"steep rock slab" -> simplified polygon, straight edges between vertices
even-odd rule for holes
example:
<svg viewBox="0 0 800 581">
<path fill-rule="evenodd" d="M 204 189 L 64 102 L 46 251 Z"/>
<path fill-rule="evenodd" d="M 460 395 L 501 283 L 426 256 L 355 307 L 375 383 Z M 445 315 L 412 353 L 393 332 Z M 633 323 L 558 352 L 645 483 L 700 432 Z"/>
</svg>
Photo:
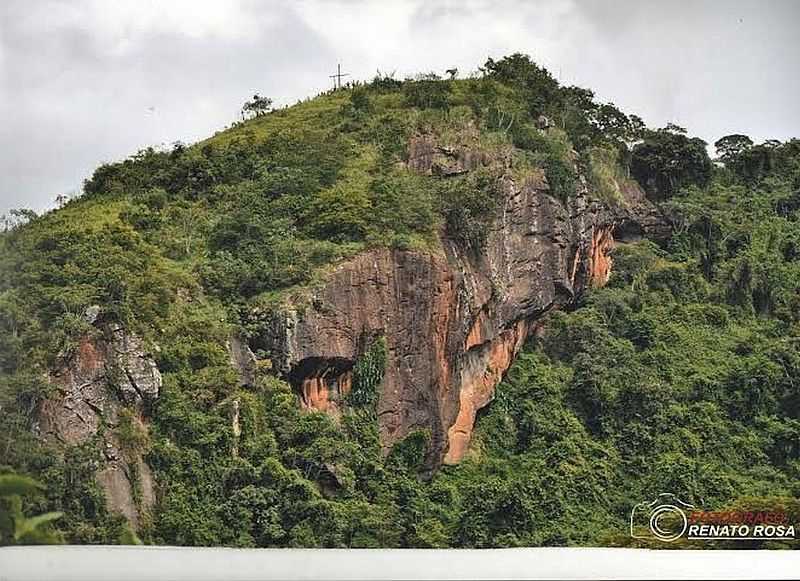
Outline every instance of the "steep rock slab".
<svg viewBox="0 0 800 581">
<path fill-rule="evenodd" d="M 152 472 L 138 451 L 130 451 L 117 432 L 123 410 L 129 410 L 134 430 L 146 430 L 146 407 L 158 397 L 162 384 L 162 377 L 153 360 L 146 352 L 140 339 L 114 324 L 98 325 L 97 332 L 83 337 L 74 353 L 67 357 L 50 376 L 51 383 L 56 387 L 55 394 L 40 404 L 37 415 L 37 431 L 42 437 L 64 446 L 72 446 L 94 441 L 102 451 L 104 460 L 96 472 L 96 478 L 105 492 L 109 510 L 122 514 L 137 528 L 143 512 L 151 508 L 155 500 Z"/>
<path fill-rule="evenodd" d="M 431 422 L 432 418 L 455 415 L 456 399 L 447 393 L 451 388 L 449 364 L 460 347 L 458 337 L 452 334 L 453 321 L 456 316 L 458 302 L 453 276 L 445 257 L 406 251 L 382 249 L 364 253 L 335 269 L 324 287 L 305 310 L 290 310 L 284 313 L 266 333 L 265 339 L 271 349 L 273 364 L 299 389 L 303 407 L 336 413 L 349 390 L 354 362 L 378 337 L 384 337 L 387 345 L 387 363 L 378 404 L 378 413 L 382 440 L 387 447 L 417 429 L 428 429 L 439 447 L 443 445 L 444 431 L 441 422 Z"/>
</svg>

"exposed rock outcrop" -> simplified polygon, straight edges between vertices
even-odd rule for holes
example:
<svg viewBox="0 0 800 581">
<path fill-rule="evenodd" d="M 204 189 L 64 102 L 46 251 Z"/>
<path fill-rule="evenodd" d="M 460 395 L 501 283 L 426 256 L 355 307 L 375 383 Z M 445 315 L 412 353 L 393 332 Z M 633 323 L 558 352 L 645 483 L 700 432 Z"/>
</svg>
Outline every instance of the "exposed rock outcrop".
<svg viewBox="0 0 800 581">
<path fill-rule="evenodd" d="M 517 179 L 507 170 L 500 179 L 501 208 L 481 252 L 469 251 L 443 236 L 441 254 L 385 249 L 368 251 L 336 267 L 306 306 L 287 306 L 258 337 L 259 345 L 270 353 L 274 367 L 297 387 L 305 407 L 336 413 L 349 386 L 353 366 L 373 337 L 384 336 L 387 344 L 387 362 L 377 408 L 381 440 L 385 450 L 416 430 L 426 430 L 432 435 L 427 467 L 459 462 L 468 449 L 477 411 L 493 398 L 495 388 L 544 314 L 574 300 L 587 286 L 606 284 L 612 264 L 610 256 L 615 237 L 631 239 L 667 226 L 637 187 L 627 183 L 622 190 L 623 203 L 610 207 L 592 198 L 583 179 L 565 204 L 549 194 L 549 187 L 542 171 Z M 407 168 L 418 173 L 447 176 L 467 172 L 481 165 L 507 166 L 507 160 L 465 147 L 443 148 L 431 136 L 418 136 L 410 144 Z"/>
<path fill-rule="evenodd" d="M 103 452 L 104 460 L 98 468 L 95 476 L 106 493 L 109 510 L 123 514 L 136 528 L 143 513 L 153 505 L 155 499 L 152 473 L 139 451 L 134 449 L 121 435 L 119 429 L 123 414 L 127 414 L 128 429 L 138 432 L 146 431 L 147 407 L 158 397 L 162 384 L 161 374 L 139 338 L 115 324 L 103 324 L 96 309 L 87 310 L 87 319 L 97 325 L 94 333 L 84 336 L 73 353 L 65 357 L 49 379 L 55 387 L 55 394 L 40 404 L 37 416 L 37 430 L 42 437 L 66 446 L 95 442 Z"/>
<path fill-rule="evenodd" d="M 436 139 L 430 135 L 420 135 L 411 140 L 409 146 L 407 167 L 413 171 L 427 175 L 453 176 L 466 173 L 475 168 L 497 161 L 506 161 L 495 159 L 490 153 L 468 145 L 446 146 L 437 143 Z M 477 139 L 477 129 L 472 128 L 472 138 Z M 494 156 L 498 155 L 495 151 Z"/>
<path fill-rule="evenodd" d="M 257 359 L 244 338 L 237 334 L 233 334 L 228 341 L 228 350 L 230 357 L 230 362 L 239 375 L 239 382 L 241 386 L 254 386 L 257 369 Z"/>
</svg>

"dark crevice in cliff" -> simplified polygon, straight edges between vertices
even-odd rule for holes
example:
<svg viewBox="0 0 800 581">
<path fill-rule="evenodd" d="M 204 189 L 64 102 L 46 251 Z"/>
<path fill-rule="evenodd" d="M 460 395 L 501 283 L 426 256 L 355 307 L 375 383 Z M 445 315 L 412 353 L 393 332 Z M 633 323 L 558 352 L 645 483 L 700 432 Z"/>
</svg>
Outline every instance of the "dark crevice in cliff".
<svg viewBox="0 0 800 581">
<path fill-rule="evenodd" d="M 613 226 L 612 233 L 614 240 L 620 243 L 630 243 L 637 242 L 643 239 L 645 235 L 645 233 L 641 225 L 635 222 L 629 220 L 625 220 Z"/>
<path fill-rule="evenodd" d="M 345 358 L 308 357 L 293 366 L 287 378 L 292 385 L 300 385 L 302 381 L 311 377 L 333 377 L 338 376 L 352 368 L 354 364 L 353 360 Z"/>
<path fill-rule="evenodd" d="M 287 378 L 299 395 L 304 408 L 322 411 L 339 411 L 344 399 L 350 391 L 352 386 L 352 374 L 355 363 L 352 359 L 334 357 L 330 358 L 318 357 L 308 357 L 301 361 L 291 369 Z"/>
</svg>

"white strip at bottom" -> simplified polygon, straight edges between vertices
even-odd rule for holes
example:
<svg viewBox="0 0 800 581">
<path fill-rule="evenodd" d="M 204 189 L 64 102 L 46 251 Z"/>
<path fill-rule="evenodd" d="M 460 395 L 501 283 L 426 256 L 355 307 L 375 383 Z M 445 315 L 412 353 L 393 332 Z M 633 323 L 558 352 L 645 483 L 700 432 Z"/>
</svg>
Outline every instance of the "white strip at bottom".
<svg viewBox="0 0 800 581">
<path fill-rule="evenodd" d="M 415 579 L 446 580 L 478 579 L 796 579 L 800 573 L 800 551 L 699 551 L 602 548 L 549 548 L 482 550 L 380 550 L 338 549 L 334 550 L 189 548 L 110 546 L 58 546 L 54 547 L 0 547 L 0 581 L 49 580 L 171 580 L 182 581 L 278 579 L 307 580 L 372 580 Z"/>
</svg>

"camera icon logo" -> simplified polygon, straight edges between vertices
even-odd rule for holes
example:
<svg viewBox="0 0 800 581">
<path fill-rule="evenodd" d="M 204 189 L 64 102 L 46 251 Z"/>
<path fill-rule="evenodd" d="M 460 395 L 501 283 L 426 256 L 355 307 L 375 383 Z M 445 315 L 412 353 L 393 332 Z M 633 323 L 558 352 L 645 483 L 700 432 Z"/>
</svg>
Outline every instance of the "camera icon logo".
<svg viewBox="0 0 800 581">
<path fill-rule="evenodd" d="M 672 542 L 677 540 L 685 533 L 688 527 L 687 513 L 691 514 L 695 506 L 682 501 L 672 493 L 662 493 L 651 502 L 642 502 L 634 506 L 631 512 L 631 537 L 639 539 L 655 539 L 665 542 Z"/>
</svg>

